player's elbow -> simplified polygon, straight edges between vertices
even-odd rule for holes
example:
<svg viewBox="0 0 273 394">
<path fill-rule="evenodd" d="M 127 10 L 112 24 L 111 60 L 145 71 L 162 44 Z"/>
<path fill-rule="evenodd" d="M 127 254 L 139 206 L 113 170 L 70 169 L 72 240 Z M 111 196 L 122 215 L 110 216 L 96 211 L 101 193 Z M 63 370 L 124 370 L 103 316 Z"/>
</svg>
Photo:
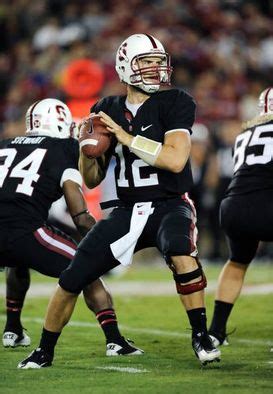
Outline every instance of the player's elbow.
<svg viewBox="0 0 273 394">
<path fill-rule="evenodd" d="M 92 216 L 88 213 L 87 213 L 74 218 L 74 223 L 78 231 L 82 237 L 84 237 L 90 229 L 94 226 L 96 222 L 93 216 Z"/>
<path fill-rule="evenodd" d="M 87 187 L 87 188 L 92 189 L 99 185 L 100 182 L 94 177 L 86 176 L 83 175 L 83 179 L 85 184 Z"/>
<path fill-rule="evenodd" d="M 178 174 L 179 173 L 183 170 L 183 166 L 173 166 L 171 170 L 171 172 Z"/>
<path fill-rule="evenodd" d="M 86 169 L 81 169 L 82 176 L 85 184 L 89 189 L 92 189 L 98 186 L 106 176 L 106 171 L 99 166 L 97 164 L 96 167 L 94 165 L 92 168 Z"/>
<path fill-rule="evenodd" d="M 92 189 L 98 186 L 103 180 L 104 179 L 106 174 L 103 172 L 99 172 L 94 176 L 90 177 L 90 176 L 83 177 L 84 182 L 86 186 L 90 189 Z"/>
<path fill-rule="evenodd" d="M 181 162 L 181 160 L 172 160 L 172 161 L 169 166 L 169 170 L 172 172 L 177 174 L 181 172 L 183 169 L 185 165 L 185 161 Z"/>
</svg>

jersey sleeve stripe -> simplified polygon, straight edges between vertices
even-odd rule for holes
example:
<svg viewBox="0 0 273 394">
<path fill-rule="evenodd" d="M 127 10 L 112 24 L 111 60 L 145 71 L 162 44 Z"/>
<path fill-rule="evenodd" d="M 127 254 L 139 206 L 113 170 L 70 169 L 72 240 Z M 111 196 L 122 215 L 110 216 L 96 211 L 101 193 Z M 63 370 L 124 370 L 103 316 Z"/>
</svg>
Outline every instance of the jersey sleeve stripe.
<svg viewBox="0 0 273 394">
<path fill-rule="evenodd" d="M 76 252 L 76 245 L 72 242 L 54 233 L 50 230 L 44 227 L 41 227 L 34 232 L 34 235 L 38 242 L 50 250 L 51 250 L 62 255 L 71 259 L 73 258 Z"/>
<path fill-rule="evenodd" d="M 77 169 L 69 168 L 63 172 L 60 182 L 60 186 L 63 187 L 63 183 L 68 180 L 70 180 L 76 183 L 81 187 L 82 187 L 83 183 L 82 177 L 80 173 Z"/>
<path fill-rule="evenodd" d="M 165 135 L 176 132 L 184 132 L 190 134 L 190 131 L 188 129 L 184 129 L 180 128 L 182 129 L 178 129 L 168 130 L 165 134 Z"/>
</svg>

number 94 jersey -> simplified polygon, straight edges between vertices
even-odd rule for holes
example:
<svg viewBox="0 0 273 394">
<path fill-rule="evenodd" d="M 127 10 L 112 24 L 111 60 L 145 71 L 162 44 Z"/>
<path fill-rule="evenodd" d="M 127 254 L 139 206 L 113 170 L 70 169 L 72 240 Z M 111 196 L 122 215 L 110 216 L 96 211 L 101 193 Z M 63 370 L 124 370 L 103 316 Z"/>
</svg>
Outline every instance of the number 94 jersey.
<svg viewBox="0 0 273 394">
<path fill-rule="evenodd" d="M 265 121 L 262 123 L 257 120 L 255 125 L 253 121 L 248 123 L 250 127 L 246 129 L 237 136 L 234 147 L 234 152 L 233 156 L 234 162 L 234 174 L 227 191 L 227 195 L 232 195 L 243 194 L 260 190 L 269 189 L 273 189 L 273 118 L 269 121 Z"/>
<path fill-rule="evenodd" d="M 48 211 L 52 203 L 63 195 L 61 184 L 63 174 L 66 169 L 77 169 L 79 152 L 78 142 L 72 138 L 64 139 L 55 138 L 40 136 L 21 136 L 10 139 L 0 141 L 0 228 L 4 229 L 7 226 L 21 234 L 32 231 L 44 223 L 48 216 Z"/>
<path fill-rule="evenodd" d="M 139 135 L 158 142 L 164 143 L 165 133 L 170 133 L 180 130 L 191 134 L 191 128 L 194 121 L 195 111 L 195 104 L 191 96 L 179 89 L 171 89 L 152 94 L 141 106 L 137 111 L 135 117 L 126 107 L 126 96 L 113 96 L 104 98 L 93 107 L 91 111 L 97 113 L 101 110 L 107 114 L 118 124 L 129 133 L 134 136 Z M 115 174 L 117 193 L 120 200 L 131 203 L 142 201 L 151 201 L 171 198 L 179 196 L 189 191 L 192 185 L 192 176 L 189 160 L 186 164 L 183 170 L 179 173 L 173 173 L 169 171 L 150 166 L 130 151 L 128 147 L 120 144 L 113 144 L 107 154 L 115 156 L 116 160 Z"/>
</svg>

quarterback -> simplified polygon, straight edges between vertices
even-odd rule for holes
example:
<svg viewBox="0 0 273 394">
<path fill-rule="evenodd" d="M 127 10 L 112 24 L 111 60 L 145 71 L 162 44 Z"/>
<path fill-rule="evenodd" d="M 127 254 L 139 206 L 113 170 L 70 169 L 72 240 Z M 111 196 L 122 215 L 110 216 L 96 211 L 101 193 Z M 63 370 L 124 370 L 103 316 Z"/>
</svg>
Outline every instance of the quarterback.
<svg viewBox="0 0 273 394">
<path fill-rule="evenodd" d="M 121 82 L 127 85 L 127 96 L 104 97 L 91 108 L 91 112 L 99 114 L 107 129 L 114 137 L 109 148 L 103 156 L 96 160 L 81 155 L 80 167 L 85 183 L 91 188 L 100 183 L 105 176 L 111 156 L 116 157 L 115 177 L 118 200 L 111 203 L 114 209 L 108 218 L 97 223 L 82 241 L 70 266 L 61 275 L 58 288 L 49 306 L 44 328 L 48 334 L 48 343 L 55 334 L 56 341 L 51 343 L 51 349 L 41 347 L 20 363 L 19 368 L 39 368 L 52 365 L 54 346 L 64 326 L 70 318 L 78 295 L 87 283 L 96 279 L 119 264 L 127 265 L 131 263 L 134 252 L 149 247 L 156 247 L 161 253 L 172 272 L 178 294 L 187 313 L 192 330 L 192 346 L 195 354 L 202 364 L 220 360 L 220 351 L 214 347 L 206 329 L 206 311 L 204 303 L 204 289 L 206 285 L 206 279 L 199 261 L 196 242 L 197 234 L 195 209 L 187 193 L 193 184 L 189 158 L 191 147 L 191 129 L 195 115 L 195 104 L 191 96 L 179 89 L 160 90 L 161 85 L 169 85 L 172 68 L 169 55 L 159 40 L 147 34 L 134 34 L 126 39 L 119 47 L 116 54 L 116 70 Z"/>
</svg>

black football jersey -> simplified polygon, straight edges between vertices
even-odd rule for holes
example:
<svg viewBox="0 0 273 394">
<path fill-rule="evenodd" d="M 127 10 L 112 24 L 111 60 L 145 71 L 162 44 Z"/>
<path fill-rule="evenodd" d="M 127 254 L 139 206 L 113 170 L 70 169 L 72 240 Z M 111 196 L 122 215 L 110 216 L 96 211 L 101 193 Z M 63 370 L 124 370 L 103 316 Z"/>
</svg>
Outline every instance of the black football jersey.
<svg viewBox="0 0 273 394">
<path fill-rule="evenodd" d="M 77 141 L 73 139 L 62 139 L 40 136 L 22 136 L 0 141 L 0 230 L 6 228 L 15 230 L 19 233 L 32 231 L 44 223 L 48 216 L 48 211 L 52 203 L 61 197 L 63 193 L 60 183 L 64 170 L 69 168 L 78 169 L 79 146 Z"/>
<path fill-rule="evenodd" d="M 245 130 L 238 135 L 235 142 L 233 158 L 234 160 L 234 174 L 226 194 L 230 195 L 243 194 L 260 190 L 269 189 L 273 189 L 273 120 L 266 123 L 255 125 Z"/>
<path fill-rule="evenodd" d="M 153 140 L 163 143 L 166 132 L 178 129 L 187 129 L 191 134 L 191 128 L 194 121 L 195 113 L 195 104 L 191 96 L 179 89 L 171 89 L 152 94 L 141 106 L 134 117 L 125 106 L 126 96 L 112 96 L 104 98 L 92 107 L 91 112 L 97 113 L 101 110 L 107 114 L 118 124 L 125 130 L 133 136 L 140 135 Z M 112 154 L 116 157 L 115 178 L 118 198 L 123 201 L 131 203 L 141 201 L 151 201 L 176 197 L 184 193 L 189 191 L 192 185 L 192 175 L 189 160 L 183 170 L 178 174 L 151 166 L 146 163 L 130 151 L 128 147 L 115 143 L 106 154 Z"/>
</svg>

